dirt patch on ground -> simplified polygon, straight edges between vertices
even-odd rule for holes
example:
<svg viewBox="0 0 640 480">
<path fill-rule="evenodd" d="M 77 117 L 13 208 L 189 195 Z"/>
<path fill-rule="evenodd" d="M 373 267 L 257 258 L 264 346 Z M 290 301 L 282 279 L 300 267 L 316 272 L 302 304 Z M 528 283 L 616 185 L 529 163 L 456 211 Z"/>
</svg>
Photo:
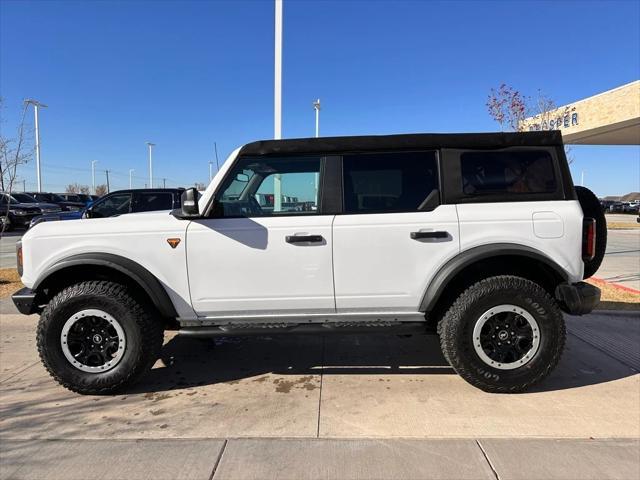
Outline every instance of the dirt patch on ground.
<svg viewBox="0 0 640 480">
<path fill-rule="evenodd" d="M 624 222 L 607 222 L 607 229 L 614 230 L 619 230 L 624 229 L 622 230 L 631 229 L 640 229 L 640 223 Z"/>
<path fill-rule="evenodd" d="M 586 281 L 596 286 L 601 289 L 601 301 L 597 309 L 618 310 L 635 310 L 640 311 L 640 293 L 635 293 L 611 284 L 599 279 L 590 278 Z"/>
<path fill-rule="evenodd" d="M 4 298 L 10 296 L 18 290 L 23 287 L 16 269 L 7 268 L 5 269 L 0 269 L 0 298 Z"/>
</svg>

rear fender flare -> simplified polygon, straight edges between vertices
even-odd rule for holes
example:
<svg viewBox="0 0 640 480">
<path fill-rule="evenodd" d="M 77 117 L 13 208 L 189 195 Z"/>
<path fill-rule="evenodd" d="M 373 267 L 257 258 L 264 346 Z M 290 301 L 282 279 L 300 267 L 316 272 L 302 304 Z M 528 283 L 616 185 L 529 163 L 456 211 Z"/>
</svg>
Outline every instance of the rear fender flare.
<svg viewBox="0 0 640 480">
<path fill-rule="evenodd" d="M 542 252 L 534 248 L 522 245 L 503 243 L 478 246 L 462 252 L 442 266 L 435 275 L 427 287 L 418 310 L 422 312 L 427 312 L 431 311 L 451 280 L 465 268 L 479 261 L 494 257 L 509 255 L 514 256 L 522 256 L 534 259 L 541 262 L 549 267 L 567 282 L 568 278 L 567 272 L 558 264 Z"/>
</svg>

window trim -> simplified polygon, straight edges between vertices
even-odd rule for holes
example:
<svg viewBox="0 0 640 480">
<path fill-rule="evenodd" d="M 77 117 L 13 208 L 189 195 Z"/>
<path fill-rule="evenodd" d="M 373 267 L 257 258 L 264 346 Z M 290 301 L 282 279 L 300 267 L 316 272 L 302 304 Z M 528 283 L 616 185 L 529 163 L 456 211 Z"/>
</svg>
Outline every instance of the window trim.
<svg viewBox="0 0 640 480">
<path fill-rule="evenodd" d="M 340 205 L 341 209 L 338 215 L 376 215 L 387 214 L 410 213 L 426 213 L 431 212 L 443 204 L 442 188 L 443 182 L 443 175 L 441 166 L 440 149 L 428 149 L 426 150 L 400 150 L 378 151 L 372 151 L 352 152 L 341 154 L 340 159 L 340 170 L 341 176 L 340 187 L 342 196 Z M 345 174 L 343 159 L 344 156 L 387 154 L 410 154 L 412 153 L 433 153 L 435 158 L 437 171 L 436 178 L 438 194 L 438 202 L 436 206 L 427 210 L 407 210 L 405 209 L 393 210 L 365 211 L 361 212 L 347 212 L 345 208 L 344 188 Z"/>
<path fill-rule="evenodd" d="M 514 147 L 479 149 L 475 148 L 461 149 L 442 149 L 442 156 L 446 171 L 443 177 L 443 187 L 442 191 L 443 203 L 449 204 L 486 203 L 495 203 L 561 200 L 566 200 L 562 171 L 560 171 L 557 151 L 553 148 L 541 146 L 534 146 L 530 147 Z M 552 192 L 528 193 L 518 193 L 508 192 L 496 194 L 464 194 L 462 184 L 462 174 L 461 155 L 465 153 L 488 152 L 517 152 L 520 151 L 543 151 L 549 155 L 552 163 L 556 189 Z"/>
</svg>

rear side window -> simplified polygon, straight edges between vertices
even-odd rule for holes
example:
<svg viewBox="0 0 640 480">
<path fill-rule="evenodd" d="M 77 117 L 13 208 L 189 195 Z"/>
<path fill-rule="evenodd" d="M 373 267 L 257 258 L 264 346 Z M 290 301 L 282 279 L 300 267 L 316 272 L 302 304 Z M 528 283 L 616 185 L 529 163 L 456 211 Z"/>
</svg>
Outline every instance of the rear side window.
<svg viewBox="0 0 640 480">
<path fill-rule="evenodd" d="M 438 189 L 438 172 L 436 152 L 408 152 L 406 153 L 384 153 L 349 155 L 343 156 L 343 175 L 344 213 L 374 213 L 418 211 L 433 191 Z"/>
<path fill-rule="evenodd" d="M 529 151 L 478 151 L 462 153 L 460 157 L 461 164 L 462 190 L 464 195 L 519 194 L 535 194 L 556 192 L 557 186 L 553 161 L 551 155 L 545 150 L 531 150 Z"/>
<path fill-rule="evenodd" d="M 163 193 L 138 193 L 136 196 L 136 202 L 133 211 L 136 212 L 141 212 L 165 210 L 169 210 L 173 208 L 173 195 L 167 192 Z"/>
</svg>

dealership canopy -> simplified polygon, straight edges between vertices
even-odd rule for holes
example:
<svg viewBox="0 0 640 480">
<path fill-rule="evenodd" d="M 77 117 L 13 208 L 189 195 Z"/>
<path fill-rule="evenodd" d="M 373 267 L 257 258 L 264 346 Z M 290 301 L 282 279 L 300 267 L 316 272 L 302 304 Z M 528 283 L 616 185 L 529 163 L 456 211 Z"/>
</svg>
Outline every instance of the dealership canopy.
<svg viewBox="0 0 640 480">
<path fill-rule="evenodd" d="M 640 80 L 630 83 L 539 115 L 527 118 L 521 123 L 521 129 L 526 131 L 547 130 L 561 130 L 565 144 L 617 145 L 640 145 Z"/>
</svg>

